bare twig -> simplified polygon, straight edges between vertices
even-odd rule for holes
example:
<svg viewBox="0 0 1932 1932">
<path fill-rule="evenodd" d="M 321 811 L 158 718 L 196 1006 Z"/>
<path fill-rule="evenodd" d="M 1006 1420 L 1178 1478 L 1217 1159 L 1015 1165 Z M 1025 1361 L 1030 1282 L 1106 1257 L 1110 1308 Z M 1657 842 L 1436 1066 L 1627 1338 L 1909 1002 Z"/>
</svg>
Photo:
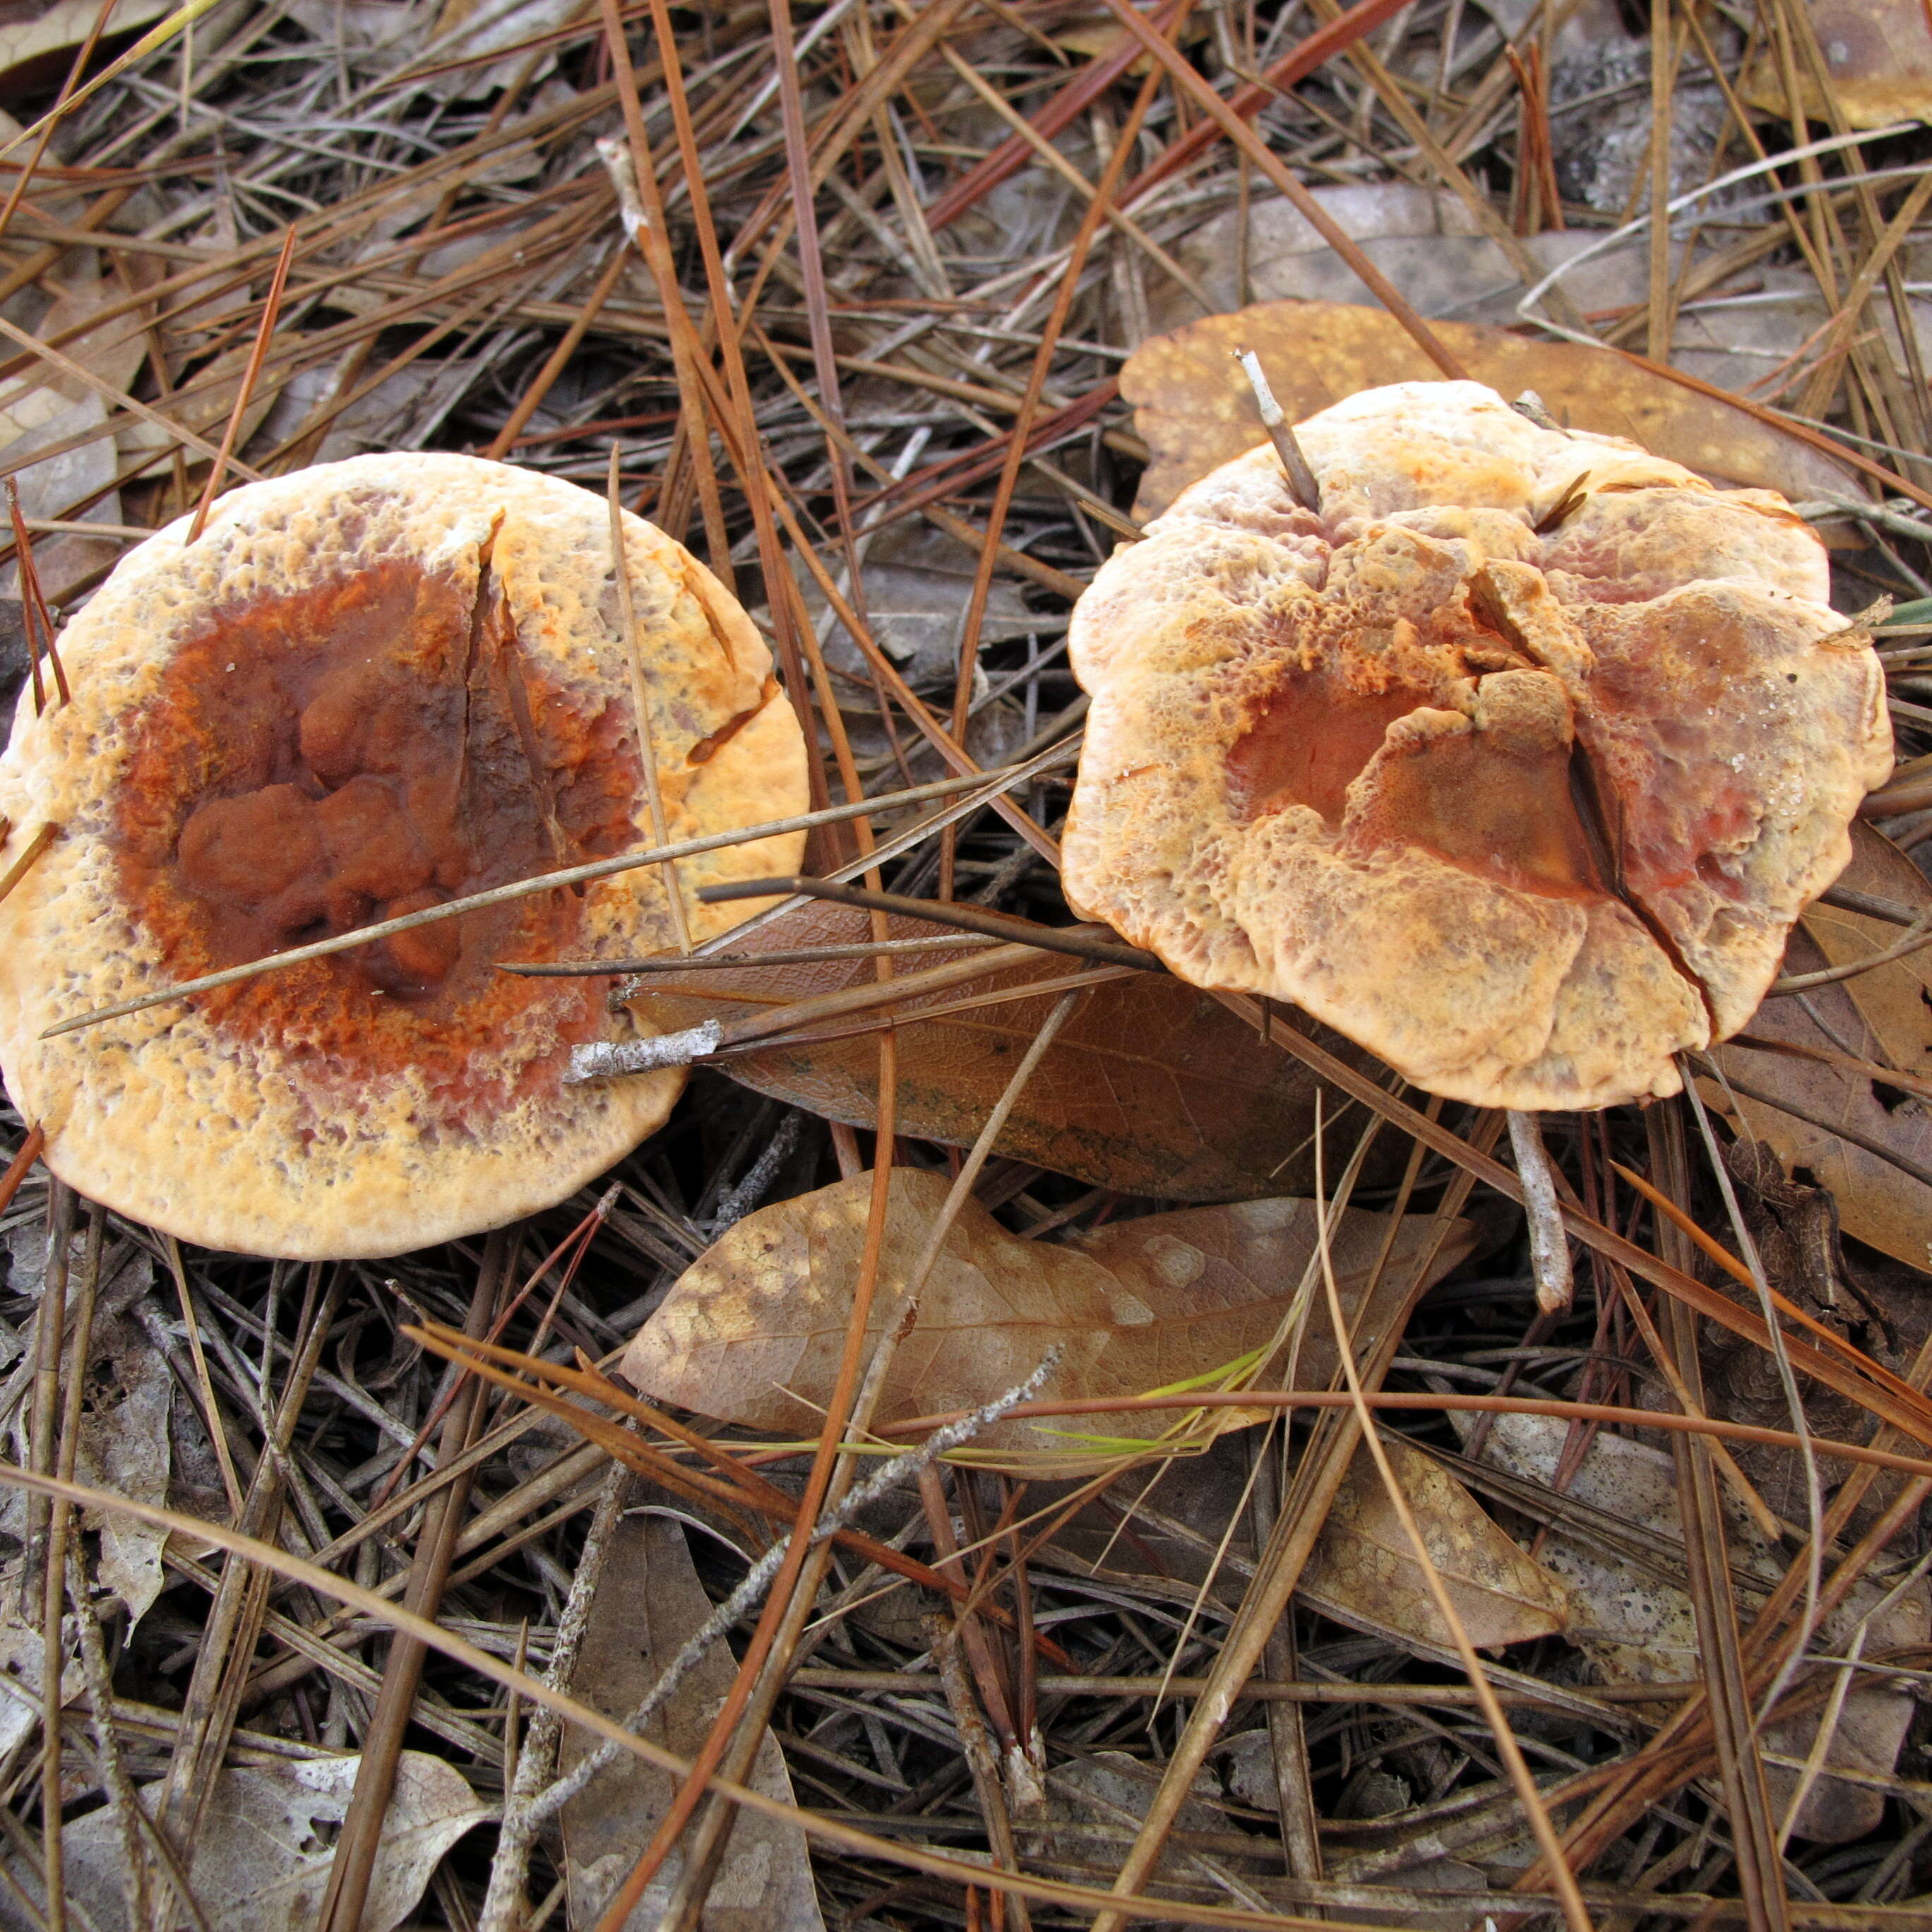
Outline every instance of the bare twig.
<svg viewBox="0 0 1932 1932">
<path fill-rule="evenodd" d="M 1253 390 L 1261 419 L 1282 464 L 1292 496 L 1303 508 L 1319 513 L 1320 488 L 1296 437 L 1272 391 L 1256 352 L 1243 348 L 1234 352 Z"/>
<path fill-rule="evenodd" d="M 774 836 L 854 818 L 964 790 L 1001 789 L 1064 758 L 1058 751 L 1026 767 L 934 782 L 887 797 L 868 800 L 563 868 L 452 900 L 424 910 L 392 918 L 62 1020 L 45 1030 L 42 1037 L 50 1038 L 256 976 L 263 973 L 361 946 L 378 939 L 496 904 Z M 2 896 L 37 854 L 23 857 L 0 883 Z M 57 830 L 49 826 L 38 836 L 43 849 Z"/>
</svg>

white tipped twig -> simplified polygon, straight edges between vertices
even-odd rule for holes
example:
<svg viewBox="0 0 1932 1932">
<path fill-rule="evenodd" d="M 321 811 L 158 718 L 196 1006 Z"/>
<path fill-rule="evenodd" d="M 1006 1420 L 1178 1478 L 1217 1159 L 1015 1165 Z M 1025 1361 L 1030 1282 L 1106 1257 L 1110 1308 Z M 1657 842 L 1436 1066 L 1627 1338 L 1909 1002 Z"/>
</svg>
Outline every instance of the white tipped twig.
<svg viewBox="0 0 1932 1932">
<path fill-rule="evenodd" d="M 645 237 L 648 230 L 648 218 L 638 187 L 634 162 L 627 140 L 612 135 L 598 139 L 595 144 L 598 158 L 608 174 L 617 202 L 620 219 L 627 238 L 641 255 L 647 254 Z"/>
<path fill-rule="evenodd" d="M 565 1082 L 572 1084 L 664 1068 L 686 1066 L 716 1052 L 723 1039 L 721 1022 L 710 1018 L 696 1026 L 674 1033 L 623 1042 L 592 1042 L 578 1046 L 572 1050 Z"/>
<path fill-rule="evenodd" d="M 1566 434 L 1569 433 L 1550 412 L 1539 394 L 1533 390 L 1526 389 L 1509 404 L 1510 409 L 1538 427 L 1552 431 Z"/>
<path fill-rule="evenodd" d="M 1574 1293 L 1574 1277 L 1553 1174 L 1542 1138 L 1538 1115 L 1533 1112 L 1511 1109 L 1507 1112 L 1508 1126 L 1523 1194 L 1538 1307 L 1545 1314 L 1568 1308 Z"/>
<path fill-rule="evenodd" d="M 776 1179 L 779 1170 L 798 1144 L 805 1114 L 795 1108 L 788 1113 L 740 1182 L 720 1195 L 710 1231 L 716 1239 L 755 1208 Z"/>
<path fill-rule="evenodd" d="M 1262 421 L 1282 464 L 1291 492 L 1301 506 L 1312 512 L 1319 511 L 1320 488 L 1294 434 L 1272 391 L 1256 352 L 1246 348 L 1234 352 L 1253 389 Z"/>
</svg>

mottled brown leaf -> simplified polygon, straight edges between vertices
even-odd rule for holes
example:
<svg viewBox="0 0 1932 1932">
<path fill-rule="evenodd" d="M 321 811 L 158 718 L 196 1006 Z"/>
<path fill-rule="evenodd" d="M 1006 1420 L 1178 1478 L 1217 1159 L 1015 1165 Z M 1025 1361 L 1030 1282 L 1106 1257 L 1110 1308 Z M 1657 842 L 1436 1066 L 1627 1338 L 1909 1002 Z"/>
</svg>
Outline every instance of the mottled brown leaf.
<svg viewBox="0 0 1932 1932">
<path fill-rule="evenodd" d="M 1145 1394 L 1226 1366 L 1270 1340 L 1292 1304 L 1316 1238 L 1312 1202 L 1276 1198 L 1155 1215 L 1102 1228 L 1064 1246 L 1022 1240 L 970 1201 L 957 1220 L 921 1298 L 917 1322 L 898 1347 L 875 1419 L 881 1422 L 978 1406 L 1029 1377 L 1052 1348 L 1062 1354 L 1042 1396 L 1060 1400 Z M 832 1382 L 864 1240 L 872 1179 L 865 1175 L 760 1210 L 739 1223 L 688 1269 L 626 1352 L 622 1372 L 649 1396 L 732 1423 L 784 1433 L 814 1431 Z M 916 1260 L 950 1186 L 943 1174 L 902 1169 L 892 1176 L 881 1268 L 881 1310 Z M 1005 1424 L 980 1438 L 984 1444 L 1067 1454 L 1081 1449 L 1054 1429 L 1145 1438 L 1173 1426 L 1174 1413 L 1157 1412 L 1084 1416 L 1062 1424 Z M 1330 1234 L 1338 1286 L 1352 1313 L 1388 1230 L 1387 1217 L 1352 1209 L 1339 1216 Z M 1409 1273 L 1433 1237 L 1433 1219 L 1413 1216 L 1402 1226 L 1357 1344 L 1361 1352 L 1407 1299 Z M 1318 1301 L 1294 1374 L 1297 1385 L 1324 1387 L 1336 1364 Z M 1469 1251 L 1470 1231 L 1456 1222 L 1435 1262 L 1432 1280 Z"/>
<path fill-rule="evenodd" d="M 1570 1592 L 1574 1613 L 1570 1634 L 1606 1682 L 1629 1686 L 1681 1680 L 1702 1675 L 1696 1615 L 1688 1588 L 1682 1585 L 1684 1534 L 1674 1457 L 1649 1443 L 1600 1432 L 1563 1485 L 1564 1495 L 1612 1518 L 1628 1532 L 1623 1547 L 1554 1525 L 1543 1546 L 1543 1561 Z M 1872 1784 L 1892 1775 L 1911 1718 L 1912 1700 L 1907 1686 L 1880 1676 L 1862 1678 L 1850 1694 L 1823 1762 L 1850 1778 L 1822 1777 L 1812 1788 L 1796 1826 L 1799 1838 L 1844 1843 L 1876 1828 L 1884 1809 L 1884 1791 Z M 1917 1654 L 1928 1633 L 1928 1591 L 1921 1579 L 1890 1602 L 1887 1579 L 1862 1581 L 1825 1619 L 1815 1647 L 1819 1654 L 1841 1654 L 1861 1621 L 1869 1618 L 1866 1654 L 1874 1660 L 1893 1650 Z M 1516 1414 L 1497 1418 L 1487 1439 L 1484 1457 L 1539 1485 L 1553 1485 L 1570 1426 L 1556 1418 Z M 1728 1495 L 1724 1516 L 1732 1575 L 1767 1590 L 1782 1573 L 1786 1559 Z M 1764 1732 L 1766 1750 L 1802 1760 L 1812 1748 L 1820 1721 L 1814 1713 L 1783 1720 Z M 1783 1816 L 1797 1789 L 1797 1774 L 1774 1761 L 1766 1768 L 1774 1815 Z"/>
<path fill-rule="evenodd" d="M 1570 1622 L 1568 1594 L 1558 1579 L 1521 1550 L 1459 1480 L 1432 1457 L 1390 1438 L 1385 1444 L 1393 1469 L 1469 1639 L 1478 1648 L 1491 1648 L 1562 1632 Z M 1372 1457 L 1364 1444 L 1350 1466 L 1303 1574 L 1299 1592 L 1316 1607 L 1344 1622 L 1447 1652 L 1454 1642 Z"/>
<path fill-rule="evenodd" d="M 319 1755 L 314 1758 L 248 1762 L 218 1770 L 194 1838 L 192 1870 L 198 1910 L 192 1921 L 208 1932 L 304 1932 L 320 1923 L 337 1830 L 344 1820 L 362 1761 L 360 1755 Z M 360 1924 L 361 1932 L 390 1932 L 402 1924 L 419 1924 L 415 1909 L 445 1854 L 470 1830 L 497 1815 L 453 1766 L 429 1752 L 407 1750 L 394 1759 L 394 1784 Z M 115 1807 L 105 1805 L 72 1822 L 64 1832 L 64 1888 L 70 1924 L 88 1924 L 97 1932 L 131 1932 L 124 1890 L 124 1844 Z M 11 1889 L 0 1903 L 0 1924 L 10 1932 L 47 1924 L 38 1904 L 38 1874 L 32 1896 Z M 152 1814 L 162 1790 L 158 1781 L 142 1787 L 140 1797 Z"/>
<path fill-rule="evenodd" d="M 1750 1035 L 1852 1053 L 1922 1075 L 1932 1074 L 1932 952 L 1922 952 L 1804 995 L 1767 999 L 1749 1025 Z M 1771 1144 L 1788 1167 L 1804 1170 L 1834 1195 L 1844 1232 L 1922 1271 L 1932 1266 L 1932 1190 L 1867 1150 L 1831 1131 L 1747 1097 L 1739 1100 L 1744 1130 Z M 1730 1042 L 1720 1052 L 1724 1067 L 1760 1090 L 1786 1096 L 1810 1112 L 1888 1145 L 1920 1165 L 1932 1168 L 1932 1103 L 1849 1070 Z M 1808 910 L 1788 955 L 1787 970 L 1802 971 L 1868 957 L 1898 940 L 1896 926 L 1820 903 Z M 1932 890 L 1912 862 L 1869 826 L 1854 827 L 1854 857 L 1840 885 L 1919 907 L 1932 902 Z M 1721 1105 L 1724 1098 L 1708 1084 L 1700 1090 Z"/>
<path fill-rule="evenodd" d="M 1923 1074 L 1932 1071 L 1932 958 L 1923 951 L 1852 977 L 1842 985 L 1886 1058 L 1894 1065 Z M 1861 822 L 1852 827 L 1853 856 L 1838 885 L 1922 909 L 1932 906 L 1932 887 L 1916 864 L 1874 828 Z M 1897 926 L 1820 903 L 1809 908 L 1803 920 L 1807 932 L 1832 965 L 1850 964 L 1896 944 L 1900 932 Z"/>
<path fill-rule="evenodd" d="M 1316 1082 L 1291 1055 L 1266 1047 L 1209 995 L 1163 975 L 1139 974 L 1090 991 L 1034 1072 L 994 1150 L 1124 1192 L 1198 1202 L 1294 1192 L 1312 1186 Z M 1050 993 L 899 1028 L 898 1123 L 901 1133 L 962 1146 L 973 1142 L 1058 997 Z M 862 959 L 658 976 L 635 1004 L 640 1018 L 663 1032 L 761 1010 L 872 979 L 872 962 Z M 857 1126 L 875 1124 L 877 1037 L 862 1034 L 815 1044 L 777 1047 L 721 1058 L 719 1068 L 754 1090 Z M 870 940 L 869 914 L 820 902 L 788 914 L 749 938 L 743 950 L 765 951 Z M 901 1016 L 1004 986 L 1064 977 L 1078 962 L 1043 954 L 1038 964 L 905 1003 Z M 1360 1110 L 1331 1091 L 1324 1105 L 1330 1148 L 1347 1147 L 1364 1121 Z M 1372 1153 L 1371 1178 L 1388 1179 L 1402 1154 L 1391 1142 Z M 918 920 L 892 920 L 892 938 L 932 938 L 935 928 Z M 1379 1064 L 1325 1031 L 1317 1036 L 1358 1066 Z M 960 956 L 949 949 L 902 962 L 905 970 Z"/>
<path fill-rule="evenodd" d="M 1136 406 L 1136 424 L 1151 452 L 1134 508 L 1142 520 L 1160 513 L 1186 485 L 1265 440 L 1251 391 L 1232 352 L 1241 346 L 1256 350 L 1291 423 L 1361 390 L 1400 381 L 1439 380 L 1439 374 L 1393 317 L 1378 308 L 1327 302 L 1273 302 L 1202 320 L 1144 342 L 1121 368 L 1121 394 Z M 1430 326 L 1473 376 L 1509 399 L 1532 389 L 1565 426 L 1623 436 L 1724 484 L 1772 488 L 1796 500 L 1858 488 L 1853 475 L 1816 451 L 1730 406 L 1649 373 L 1606 350 L 1534 339 L 1486 326 L 1437 320 Z"/>
<path fill-rule="evenodd" d="M 1828 74 L 1832 100 L 1826 104 L 1804 61 L 1795 64 L 1803 110 L 1810 118 L 1864 130 L 1932 116 L 1932 28 L 1922 0 L 1809 0 L 1806 9 Z M 1791 118 L 1791 98 L 1777 53 L 1760 46 L 1756 57 L 1741 78 L 1738 92 L 1749 104 L 1783 120 Z"/>
<path fill-rule="evenodd" d="M 682 1527 L 660 1516 L 634 1515 L 617 1524 L 569 1687 L 574 1696 L 620 1720 L 640 1704 L 686 1641 L 706 1622 L 712 1606 L 695 1570 Z M 650 1840 L 675 1795 L 673 1780 L 658 1768 L 626 1756 L 611 1766 L 561 1810 L 572 1925 L 593 1926 Z M 734 1832 L 703 1915 L 706 1932 L 761 1932 L 775 1927 L 823 1932 L 803 1833 L 758 1814 L 745 1813 Z M 682 1755 L 696 1753 L 732 1680 L 733 1662 L 723 1646 L 713 1646 L 650 1722 L 646 1736 Z M 765 1730 L 746 1782 L 765 1796 L 791 1802 L 794 1792 L 778 1742 Z M 569 1771 L 596 1742 L 572 1725 L 564 1730 L 560 1768 Z M 656 1925 L 665 1900 L 662 1882 L 649 1892 L 626 1924 Z"/>
</svg>

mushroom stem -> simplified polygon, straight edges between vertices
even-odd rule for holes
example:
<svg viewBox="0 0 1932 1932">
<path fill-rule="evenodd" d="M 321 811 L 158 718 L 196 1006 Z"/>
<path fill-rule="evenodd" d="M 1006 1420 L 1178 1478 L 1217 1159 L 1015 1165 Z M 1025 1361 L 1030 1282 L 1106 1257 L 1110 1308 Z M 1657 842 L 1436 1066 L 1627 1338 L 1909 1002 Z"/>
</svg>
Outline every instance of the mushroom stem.
<svg viewBox="0 0 1932 1932">
<path fill-rule="evenodd" d="M 1319 486 L 1268 382 L 1257 355 L 1252 350 L 1243 349 L 1234 352 L 1253 389 L 1262 423 L 1281 461 L 1291 492 L 1302 507 L 1315 512 L 1320 506 Z"/>
<path fill-rule="evenodd" d="M 1539 1309 L 1546 1314 L 1568 1308 L 1572 1301 L 1574 1284 L 1569 1252 L 1557 1196 L 1555 1176 L 1541 1136 L 1538 1115 L 1533 1112 L 1510 1109 L 1506 1117 L 1526 1212 L 1532 1262 Z"/>
</svg>

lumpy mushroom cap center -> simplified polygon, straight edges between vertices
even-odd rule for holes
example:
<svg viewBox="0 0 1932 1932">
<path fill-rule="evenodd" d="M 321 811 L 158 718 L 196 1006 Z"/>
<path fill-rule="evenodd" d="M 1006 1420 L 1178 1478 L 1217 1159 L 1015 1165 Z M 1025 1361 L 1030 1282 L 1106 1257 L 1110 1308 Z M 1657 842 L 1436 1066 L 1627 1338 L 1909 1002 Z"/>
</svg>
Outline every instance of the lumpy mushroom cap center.
<svg viewBox="0 0 1932 1932">
<path fill-rule="evenodd" d="M 1552 898 L 1599 896 L 1604 888 L 1571 775 L 1576 746 L 1569 700 L 1560 681 L 1488 626 L 1460 583 L 1456 596 L 1430 614 L 1430 636 L 1406 618 L 1382 625 L 1360 622 L 1352 607 L 1342 606 L 1334 635 L 1318 647 L 1285 652 L 1269 685 L 1252 699 L 1226 758 L 1230 815 L 1244 826 L 1295 805 L 1310 808 L 1358 854 L 1390 846 L 1414 846 L 1498 884 Z"/>
<path fill-rule="evenodd" d="M 263 596 L 220 610 L 171 655 L 137 722 L 126 779 L 117 794 L 113 842 L 128 898 L 178 977 L 199 975 L 621 849 L 636 842 L 631 811 L 640 776 L 624 719 L 538 675 L 488 568 L 469 579 L 389 560 L 296 592 Z M 460 1084 L 466 1052 L 546 994 L 495 968 L 500 958 L 555 956 L 579 928 L 579 900 L 553 892 L 433 923 L 210 995 L 219 1023 L 262 1038 L 298 1032 L 352 1071 L 376 1072 L 400 1055 Z"/>
</svg>

